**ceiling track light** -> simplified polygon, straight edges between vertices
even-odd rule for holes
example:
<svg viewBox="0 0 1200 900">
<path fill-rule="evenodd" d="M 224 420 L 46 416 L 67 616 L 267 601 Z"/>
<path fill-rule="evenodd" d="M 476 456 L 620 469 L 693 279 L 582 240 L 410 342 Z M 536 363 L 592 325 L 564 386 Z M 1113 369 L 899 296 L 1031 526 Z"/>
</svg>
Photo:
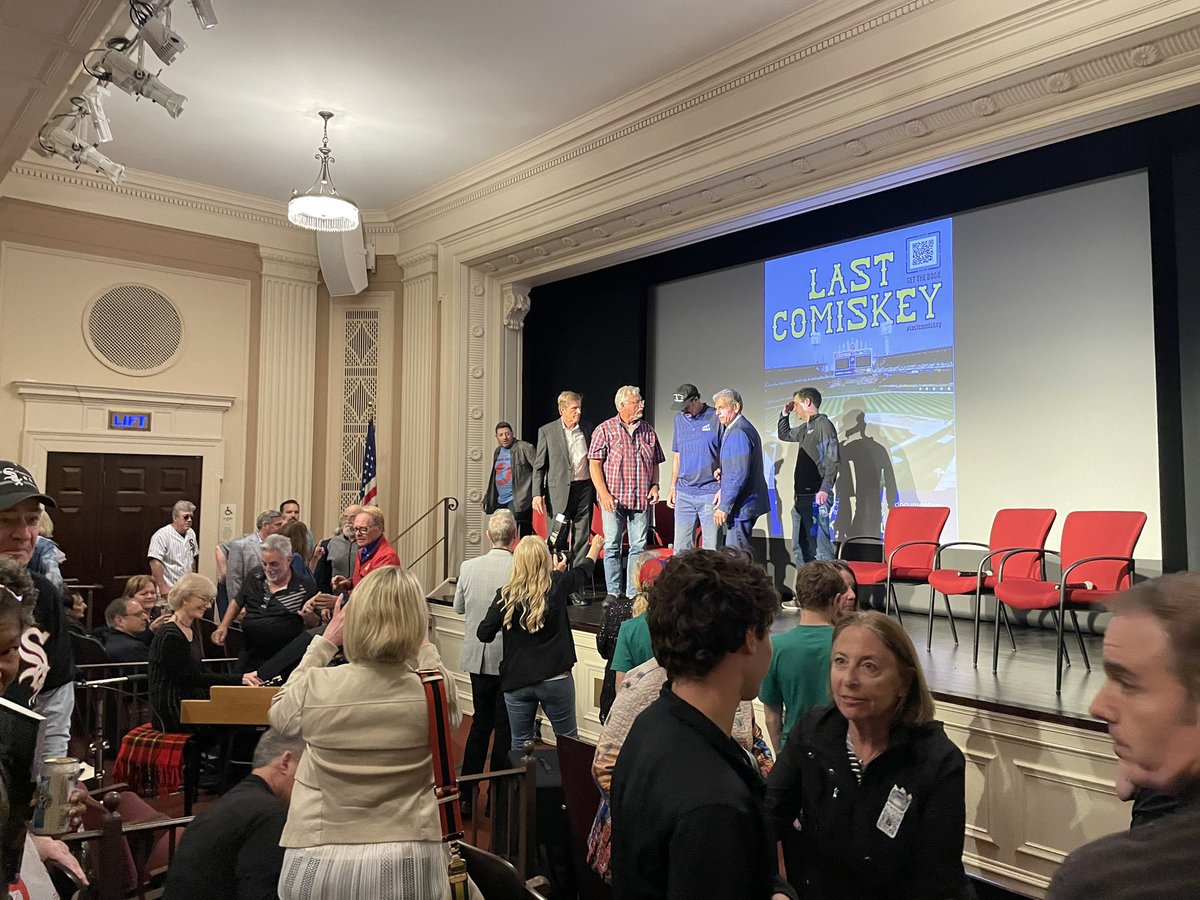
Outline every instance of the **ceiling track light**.
<svg viewBox="0 0 1200 900">
<path fill-rule="evenodd" d="M 170 90 L 154 75 L 144 69 L 140 60 L 136 62 L 118 47 L 111 47 L 106 50 L 97 67 L 87 71 L 103 81 L 109 82 L 130 95 L 144 97 L 163 107 L 172 118 L 177 118 L 182 113 L 187 97 Z"/>
<path fill-rule="evenodd" d="M 125 175 L 125 166 L 115 162 L 97 149 L 96 145 L 89 143 L 86 134 L 88 109 L 82 98 L 74 98 L 74 111 L 54 117 L 44 124 L 38 136 L 38 144 L 47 155 L 57 155 L 75 164 L 76 168 L 87 166 L 106 176 L 115 184 L 119 184 Z"/>
<path fill-rule="evenodd" d="M 202 28 L 209 29 L 218 25 L 218 20 L 213 7 L 212 0 L 190 0 Z"/>
<path fill-rule="evenodd" d="M 145 43 L 164 64 L 169 66 L 189 45 L 171 26 L 171 12 L 169 3 L 140 25 L 138 34 Z"/>
<path fill-rule="evenodd" d="M 288 220 L 294 224 L 308 230 L 327 232 L 342 232 L 354 230 L 359 226 L 360 217 L 358 208 L 352 201 L 341 196 L 333 185 L 329 173 L 329 166 L 335 161 L 328 146 L 328 124 L 334 113 L 320 110 L 319 115 L 324 121 L 322 144 L 314 158 L 320 161 L 320 171 L 317 179 L 303 195 L 295 189 L 288 204 Z"/>
</svg>

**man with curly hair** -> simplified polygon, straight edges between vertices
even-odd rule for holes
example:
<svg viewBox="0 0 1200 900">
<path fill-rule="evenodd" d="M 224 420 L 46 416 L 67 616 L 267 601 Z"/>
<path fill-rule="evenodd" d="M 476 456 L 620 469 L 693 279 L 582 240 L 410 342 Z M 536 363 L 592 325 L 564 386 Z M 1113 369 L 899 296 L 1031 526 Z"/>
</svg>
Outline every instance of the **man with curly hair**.
<svg viewBox="0 0 1200 900">
<path fill-rule="evenodd" d="M 764 900 L 797 896 L 779 875 L 763 808 L 764 786 L 756 767 L 730 734 L 739 702 L 754 699 L 771 659 L 770 628 L 780 599 L 771 581 L 743 550 L 693 550 L 671 559 L 650 591 L 649 627 L 655 656 L 668 674 L 661 695 L 635 720 L 616 763 L 612 784 L 612 872 L 614 898 L 731 897 Z"/>
</svg>

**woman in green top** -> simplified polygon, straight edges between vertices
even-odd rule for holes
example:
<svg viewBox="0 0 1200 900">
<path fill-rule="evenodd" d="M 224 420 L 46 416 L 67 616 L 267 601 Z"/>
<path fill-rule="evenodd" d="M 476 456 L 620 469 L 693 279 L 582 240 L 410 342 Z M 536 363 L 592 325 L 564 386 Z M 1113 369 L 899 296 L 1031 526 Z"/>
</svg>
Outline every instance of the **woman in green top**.
<svg viewBox="0 0 1200 900">
<path fill-rule="evenodd" d="M 776 754 L 781 750 L 787 734 L 803 712 L 813 706 L 830 703 L 829 680 L 830 657 L 834 626 L 848 611 L 853 611 L 855 596 L 853 574 L 829 561 L 813 561 L 801 567 L 796 576 L 796 594 L 800 607 L 800 623 L 792 629 L 772 637 L 772 657 L 768 671 L 760 687 L 759 697 L 764 706 L 766 726 Z"/>
</svg>

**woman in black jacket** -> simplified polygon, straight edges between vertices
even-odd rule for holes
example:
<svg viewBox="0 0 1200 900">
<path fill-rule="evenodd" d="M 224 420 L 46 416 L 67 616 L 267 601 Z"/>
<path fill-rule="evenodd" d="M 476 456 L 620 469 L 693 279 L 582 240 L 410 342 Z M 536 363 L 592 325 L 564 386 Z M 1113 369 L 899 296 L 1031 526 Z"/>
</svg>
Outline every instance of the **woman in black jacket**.
<svg viewBox="0 0 1200 900">
<path fill-rule="evenodd" d="M 170 591 L 166 602 L 172 611 L 169 621 L 156 632 L 150 648 L 148 672 L 149 678 L 149 692 L 154 728 L 164 732 L 179 732 L 184 730 L 180 720 L 182 699 L 208 699 L 210 687 L 214 685 L 261 685 L 254 672 L 241 675 L 208 672 L 202 667 L 203 643 L 196 623 L 213 606 L 217 588 L 207 577 L 193 573 L 182 577 Z"/>
<path fill-rule="evenodd" d="M 810 709 L 795 725 L 767 782 L 767 809 L 776 834 L 783 842 L 788 879 L 802 898 L 842 897 L 941 900 L 972 897 L 962 862 L 965 821 L 964 756 L 933 719 L 934 705 L 910 639 L 899 624 L 879 612 L 859 612 L 842 619 L 835 631 L 831 656 L 832 705 Z"/>
<path fill-rule="evenodd" d="M 534 737 L 534 721 L 539 702 L 546 713 L 556 735 L 576 736 L 575 693 L 572 672 L 576 657 L 567 609 L 570 594 L 582 590 L 603 550 L 603 535 L 593 537 L 586 559 L 567 571 L 565 556 L 552 561 L 546 542 L 536 536 L 523 537 L 513 554 L 513 564 L 508 584 L 497 591 L 496 597 L 476 632 L 480 641 L 490 643 L 503 628 L 503 654 L 499 675 L 512 733 L 512 749 L 517 750 Z"/>
</svg>

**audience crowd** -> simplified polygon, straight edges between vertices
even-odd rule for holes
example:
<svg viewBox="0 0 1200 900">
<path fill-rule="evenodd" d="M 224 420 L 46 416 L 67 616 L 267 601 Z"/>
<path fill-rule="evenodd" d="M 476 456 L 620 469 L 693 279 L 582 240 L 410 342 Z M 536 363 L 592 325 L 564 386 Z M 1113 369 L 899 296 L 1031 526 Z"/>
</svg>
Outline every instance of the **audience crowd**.
<svg viewBox="0 0 1200 900">
<path fill-rule="evenodd" d="M 759 432 L 744 418 L 738 392 L 723 389 L 707 405 L 694 384 L 678 388 L 667 503 L 674 510 L 675 548 L 646 551 L 663 453 L 636 386 L 616 392 L 616 414 L 594 428 L 583 420 L 580 395 L 564 391 L 556 418 L 529 445 L 502 421 L 484 492 L 489 551 L 463 563 L 454 584 L 453 610 L 464 618 L 460 668 L 470 679 L 473 714 L 460 774 L 509 768 L 511 752 L 536 739 L 539 707 L 558 737 L 577 737 L 576 644 L 568 609 L 589 598 L 602 572 L 605 598 L 596 647 L 606 663 L 592 773 L 601 797 L 587 842 L 587 862 L 618 898 L 968 898 L 975 895 L 963 864 L 966 806 L 965 757 L 941 727 L 917 651 L 901 624 L 883 613 L 859 610 L 854 572 L 830 555 L 829 515 L 838 443 L 815 388 L 798 390 L 780 414 L 777 437 L 799 443 L 794 510 L 797 624 L 775 629 L 782 598 L 749 544 L 750 531 L 765 508 Z M 182 722 L 182 701 L 207 698 L 212 686 L 280 684 L 247 776 L 190 824 L 165 880 L 165 897 L 449 899 L 444 821 L 433 787 L 436 755 L 426 683 L 442 677 L 452 728 L 461 718 L 455 679 L 432 642 L 424 590 L 388 540 L 381 508 L 349 504 L 329 537 L 315 538 L 294 498 L 256 515 L 254 531 L 215 547 L 217 583 L 197 572 L 196 504 L 180 500 L 147 544 L 145 573 L 132 576 L 89 631 L 87 599 L 63 573 L 68 559 L 53 539 L 52 501 L 22 466 L 0 462 L 0 683 L 7 699 L 45 715 L 46 756 L 67 756 L 74 695 L 73 647 L 94 647 L 110 662 L 144 667 L 153 729 L 186 735 L 213 760 L 226 731 Z M 1197 896 L 1200 881 L 1190 863 L 1200 818 L 1200 577 L 1184 573 L 1146 581 L 1116 597 L 1104 643 L 1106 682 L 1091 707 L 1114 735 L 1121 797 L 1135 799 L 1134 829 L 1078 849 L 1057 871 L 1049 897 Z M 31 837 L 25 857 L 77 865 L 60 841 Z M 205 664 L 206 639 L 237 659 L 233 672 Z M 595 501 L 604 533 L 589 536 Z M 469 813 L 476 798 L 466 791 L 459 804 Z M 19 775 L 3 766 L 4 788 Z"/>
</svg>

